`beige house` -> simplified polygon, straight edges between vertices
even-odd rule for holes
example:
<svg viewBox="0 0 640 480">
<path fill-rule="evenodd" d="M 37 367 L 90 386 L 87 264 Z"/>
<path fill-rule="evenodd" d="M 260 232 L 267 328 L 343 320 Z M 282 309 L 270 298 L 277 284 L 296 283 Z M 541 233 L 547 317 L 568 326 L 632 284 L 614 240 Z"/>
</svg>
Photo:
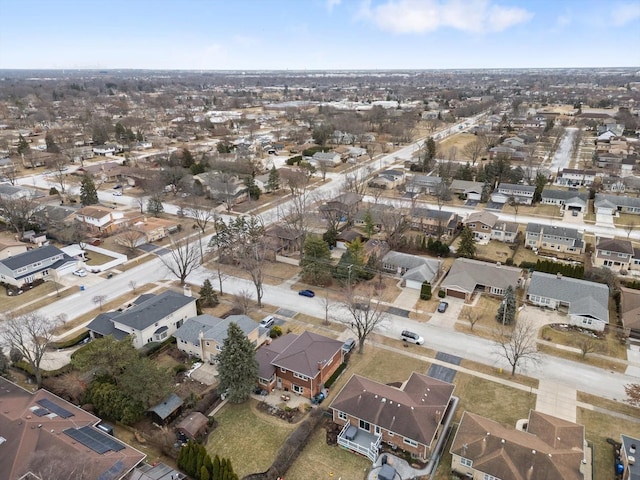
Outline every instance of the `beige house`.
<svg viewBox="0 0 640 480">
<path fill-rule="evenodd" d="M 477 241 L 489 241 L 491 237 L 491 231 L 498 220 L 498 216 L 492 213 L 485 211 L 471 213 L 462 223 L 470 229 L 474 234 L 474 239 Z"/>
<path fill-rule="evenodd" d="M 119 211 L 97 205 L 86 206 L 76 212 L 75 217 L 77 222 L 81 222 L 86 229 L 94 234 L 99 234 L 108 235 L 127 225 L 128 221 L 122 211 Z"/>
<path fill-rule="evenodd" d="M 638 258 L 636 258 L 636 251 L 629 240 L 615 239 L 600 239 L 596 246 L 594 254 L 592 256 L 593 265 L 599 267 L 606 267 L 612 270 L 619 270 L 638 269 Z"/>
<path fill-rule="evenodd" d="M 591 477 L 591 464 L 585 461 L 585 449 L 584 426 L 532 410 L 526 423 L 526 428 L 521 430 L 506 427 L 499 423 L 476 414 L 464 412 L 450 450 L 452 456 L 451 471 L 470 479 L 479 480 L 538 479 L 584 480 Z"/>
<path fill-rule="evenodd" d="M 242 330 L 253 345 L 258 346 L 260 340 L 259 325 L 246 315 L 231 315 L 224 319 L 204 314 L 187 319 L 173 335 L 177 341 L 176 347 L 182 352 L 213 364 L 216 360 L 217 356 L 222 350 L 224 341 L 227 337 L 227 332 L 230 324 L 234 323 Z"/>
<path fill-rule="evenodd" d="M 478 260 L 462 258 L 457 258 L 452 265 L 446 277 L 441 284 L 441 289 L 445 290 L 447 296 L 464 299 L 469 302 L 475 293 L 502 297 L 509 285 L 515 289 L 520 285 L 521 269 L 503 265 L 484 262 Z"/>
</svg>

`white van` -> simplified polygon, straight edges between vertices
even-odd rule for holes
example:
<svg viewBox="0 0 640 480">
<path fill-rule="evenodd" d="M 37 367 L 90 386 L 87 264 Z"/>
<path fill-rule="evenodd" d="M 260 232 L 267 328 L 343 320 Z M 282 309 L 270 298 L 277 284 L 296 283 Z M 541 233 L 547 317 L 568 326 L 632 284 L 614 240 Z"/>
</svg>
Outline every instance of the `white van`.
<svg viewBox="0 0 640 480">
<path fill-rule="evenodd" d="M 401 334 L 401 336 L 402 340 L 410 343 L 414 343 L 418 345 L 422 345 L 424 342 L 424 338 L 419 335 L 416 333 L 407 330 L 403 330 Z"/>
<path fill-rule="evenodd" d="M 270 328 L 274 325 L 275 321 L 275 320 L 273 316 L 268 316 L 261 320 L 261 321 L 259 325 L 264 328 Z"/>
</svg>

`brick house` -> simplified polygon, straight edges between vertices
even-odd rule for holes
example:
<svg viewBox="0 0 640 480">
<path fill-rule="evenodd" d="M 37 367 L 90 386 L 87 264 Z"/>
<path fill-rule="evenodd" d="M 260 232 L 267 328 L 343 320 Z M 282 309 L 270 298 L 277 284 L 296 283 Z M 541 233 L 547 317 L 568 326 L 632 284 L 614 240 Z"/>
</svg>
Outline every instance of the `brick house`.
<svg viewBox="0 0 640 480">
<path fill-rule="evenodd" d="M 287 334 L 274 340 L 269 344 L 264 345 L 255 352 L 259 367 L 259 375 L 258 382 L 261 388 L 270 392 L 275 389 L 293 392 L 304 397 L 311 398 L 321 392 L 324 388 L 324 384 L 344 361 L 342 346 L 342 342 L 310 332 L 305 332 L 299 335 Z"/>
<path fill-rule="evenodd" d="M 432 450 L 443 433 L 443 424 L 447 411 L 451 406 L 454 385 L 419 373 L 413 372 L 403 387 L 399 388 L 377 382 L 354 374 L 337 395 L 330 406 L 334 423 L 344 426 L 338 438 L 339 445 L 356 452 L 365 455 L 373 461 L 377 458 L 379 447 L 382 442 L 409 453 L 412 457 L 425 461 L 431 456 Z"/>
<path fill-rule="evenodd" d="M 498 216 L 487 211 L 473 212 L 462 223 L 470 229 L 473 232 L 475 241 L 488 241 L 491 237 L 491 231 L 498 220 Z"/>
</svg>

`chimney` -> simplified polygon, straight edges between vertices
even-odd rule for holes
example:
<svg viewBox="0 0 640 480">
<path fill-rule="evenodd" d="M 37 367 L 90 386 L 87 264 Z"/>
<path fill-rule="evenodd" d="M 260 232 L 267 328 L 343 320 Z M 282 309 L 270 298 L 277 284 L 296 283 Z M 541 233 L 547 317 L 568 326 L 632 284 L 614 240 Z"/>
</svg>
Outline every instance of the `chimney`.
<svg viewBox="0 0 640 480">
<path fill-rule="evenodd" d="M 190 297 L 192 296 L 191 289 L 190 285 L 186 284 L 185 284 L 183 288 L 183 294 L 188 297 Z"/>
</svg>

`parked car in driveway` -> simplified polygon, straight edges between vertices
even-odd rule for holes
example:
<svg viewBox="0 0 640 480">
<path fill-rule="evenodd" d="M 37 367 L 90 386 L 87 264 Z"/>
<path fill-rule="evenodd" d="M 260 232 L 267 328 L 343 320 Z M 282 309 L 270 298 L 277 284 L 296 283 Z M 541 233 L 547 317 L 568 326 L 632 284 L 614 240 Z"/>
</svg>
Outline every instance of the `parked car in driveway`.
<svg viewBox="0 0 640 480">
<path fill-rule="evenodd" d="M 273 316 L 268 316 L 263 319 L 262 319 L 260 323 L 260 327 L 266 328 L 270 328 L 274 325 L 275 321 Z"/>
<path fill-rule="evenodd" d="M 75 275 L 81 277 L 85 277 L 87 274 L 86 270 L 82 269 L 77 269 L 79 270 L 73 271 L 73 275 Z"/>
<path fill-rule="evenodd" d="M 344 343 L 342 347 L 342 351 L 345 353 L 349 353 L 350 352 L 355 348 L 356 342 L 354 338 L 348 338 Z"/>
<path fill-rule="evenodd" d="M 438 306 L 438 309 L 437 309 L 439 313 L 444 313 L 447 309 L 449 304 L 445 301 L 441 301 Z"/>
<path fill-rule="evenodd" d="M 122 192 L 119 190 L 115 190 L 117 191 L 113 191 L 112 194 L 114 196 L 122 196 Z"/>
<path fill-rule="evenodd" d="M 422 345 L 424 342 L 424 338 L 419 335 L 416 333 L 407 330 L 403 330 L 401 334 L 401 336 L 402 340 L 407 342 L 409 343 L 413 343 L 418 345 Z"/>
<path fill-rule="evenodd" d="M 304 289 L 299 291 L 299 295 L 311 298 L 315 296 L 315 292 L 311 291 L 313 290 Z"/>
</svg>

